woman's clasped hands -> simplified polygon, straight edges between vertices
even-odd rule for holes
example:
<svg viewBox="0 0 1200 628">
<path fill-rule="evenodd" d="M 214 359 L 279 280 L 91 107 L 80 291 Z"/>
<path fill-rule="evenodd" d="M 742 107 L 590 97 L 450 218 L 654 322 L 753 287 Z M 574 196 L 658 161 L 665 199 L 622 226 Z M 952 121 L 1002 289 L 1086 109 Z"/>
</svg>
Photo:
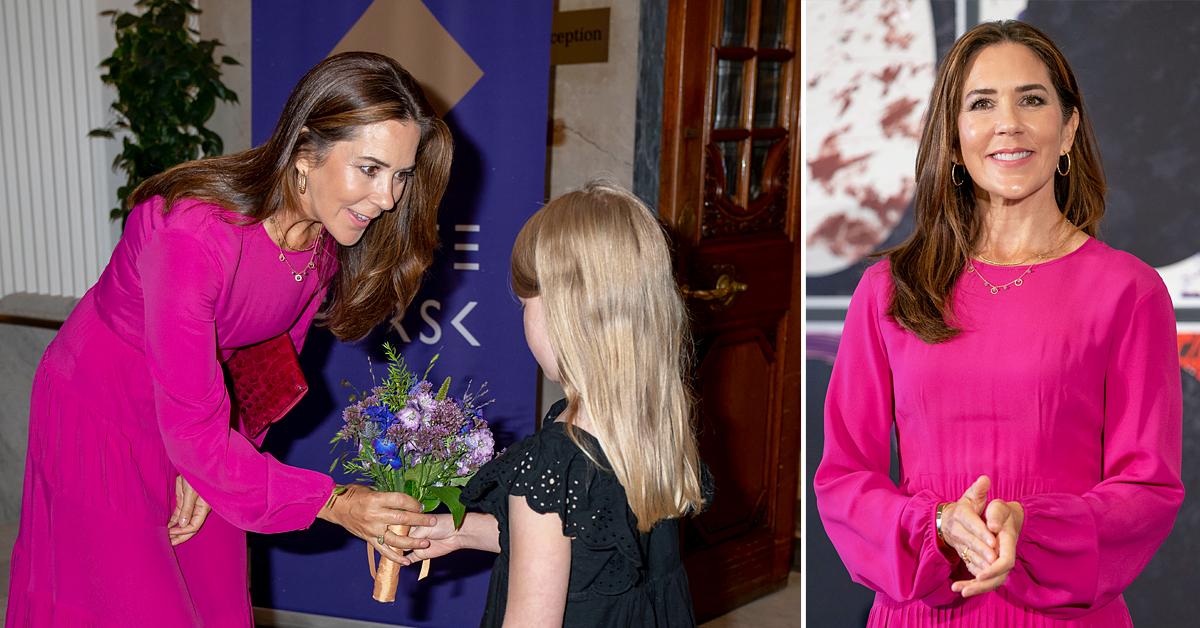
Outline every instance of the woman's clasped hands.
<svg viewBox="0 0 1200 628">
<path fill-rule="evenodd" d="M 1004 583 L 1015 563 L 1016 546 L 1023 523 L 1024 511 L 1019 502 L 996 499 L 988 502 L 987 494 L 990 489 L 990 479 L 983 474 L 963 494 L 958 501 L 943 504 L 940 509 L 939 537 L 942 542 L 962 559 L 974 579 L 954 581 L 952 590 L 966 598 L 995 590 Z"/>
</svg>

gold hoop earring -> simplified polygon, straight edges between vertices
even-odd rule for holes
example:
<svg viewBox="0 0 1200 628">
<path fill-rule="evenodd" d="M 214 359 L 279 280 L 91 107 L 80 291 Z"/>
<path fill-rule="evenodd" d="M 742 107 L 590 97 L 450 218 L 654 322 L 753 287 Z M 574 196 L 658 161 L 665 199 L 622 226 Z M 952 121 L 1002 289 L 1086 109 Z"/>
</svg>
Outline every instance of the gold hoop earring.
<svg viewBox="0 0 1200 628">
<path fill-rule="evenodd" d="M 963 184 L 965 179 L 956 177 L 957 169 L 961 165 L 956 163 L 952 163 L 951 173 L 951 180 L 955 187 L 959 187 Z"/>
<path fill-rule="evenodd" d="M 1066 158 L 1066 169 L 1064 172 L 1061 168 L 1061 158 L 1060 158 L 1059 162 L 1056 167 L 1056 172 L 1061 176 L 1065 177 L 1069 174 L 1071 167 L 1071 162 L 1069 152 L 1060 156 Z"/>
<path fill-rule="evenodd" d="M 305 174 L 302 173 L 298 175 L 299 180 L 298 187 L 298 191 L 301 195 L 305 194 L 306 190 L 307 182 L 307 178 Z"/>
</svg>

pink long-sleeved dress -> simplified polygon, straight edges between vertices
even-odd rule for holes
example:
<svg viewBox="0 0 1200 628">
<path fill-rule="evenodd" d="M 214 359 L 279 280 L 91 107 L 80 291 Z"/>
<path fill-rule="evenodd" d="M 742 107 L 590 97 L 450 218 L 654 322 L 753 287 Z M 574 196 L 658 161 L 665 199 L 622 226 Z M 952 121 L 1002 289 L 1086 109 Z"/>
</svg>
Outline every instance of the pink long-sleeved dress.
<svg viewBox="0 0 1200 628">
<path fill-rule="evenodd" d="M 31 404 L 29 444 L 19 533 L 12 557 L 7 625 L 11 627 L 252 626 L 244 531 L 279 532 L 309 527 L 334 486 L 328 475 L 285 465 L 257 449 L 257 444 L 231 425 L 230 404 L 220 362 L 235 349 L 288 332 L 299 349 L 336 266 L 328 238 L 318 257 L 318 269 L 297 282 L 279 257 L 280 251 L 261 225 L 241 226 L 229 222 L 238 216 L 211 204 L 183 201 L 164 215 L 160 197 L 134 207 L 122 237 L 99 281 L 82 299 L 46 351 L 35 375 Z M 174 483 L 180 473 L 214 509 L 196 537 L 172 548 L 166 526 L 175 504 Z M 302 270 L 312 253 L 288 253 L 291 265 Z"/>
<path fill-rule="evenodd" d="M 854 580 L 876 591 L 868 626 L 1116 627 L 1133 625 L 1122 594 L 1168 535 L 1184 496 L 1181 480 L 1181 384 L 1173 306 L 1158 273 L 1132 256 L 1091 239 L 1073 253 L 1037 266 L 1016 285 L 992 294 L 979 275 L 998 286 L 1017 278 L 1026 269 L 998 267 L 976 262 L 977 273 L 963 272 L 952 300 L 961 335 L 944 344 L 926 344 L 886 315 L 892 284 L 887 261 L 869 267 L 852 298 L 827 397 L 824 453 L 813 484 L 825 529 Z M 956 500 L 981 473 L 993 480 L 989 497 L 1021 502 L 1026 515 L 1016 549 L 1016 563 L 1001 589 L 965 600 L 950 590 L 952 581 L 971 578 L 959 560 L 952 561 L 937 548 L 934 517 L 937 503 Z M 898 439 L 901 479 L 898 487 L 888 476 L 892 432 Z"/>
</svg>

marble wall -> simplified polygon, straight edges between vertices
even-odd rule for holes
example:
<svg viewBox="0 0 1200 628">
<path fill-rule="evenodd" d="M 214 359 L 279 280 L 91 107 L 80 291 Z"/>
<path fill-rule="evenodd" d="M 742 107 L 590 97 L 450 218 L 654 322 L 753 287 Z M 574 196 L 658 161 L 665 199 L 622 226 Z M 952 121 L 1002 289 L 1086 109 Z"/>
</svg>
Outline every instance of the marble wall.
<svg viewBox="0 0 1200 628">
<path fill-rule="evenodd" d="M 633 163 L 637 101 L 640 0 L 559 0 L 558 11 L 566 11 L 610 7 L 610 42 L 607 62 L 556 66 L 553 70 L 551 117 L 553 122 L 548 172 L 550 198 L 578 187 L 597 176 L 605 176 L 626 187 L 633 187 Z"/>
</svg>

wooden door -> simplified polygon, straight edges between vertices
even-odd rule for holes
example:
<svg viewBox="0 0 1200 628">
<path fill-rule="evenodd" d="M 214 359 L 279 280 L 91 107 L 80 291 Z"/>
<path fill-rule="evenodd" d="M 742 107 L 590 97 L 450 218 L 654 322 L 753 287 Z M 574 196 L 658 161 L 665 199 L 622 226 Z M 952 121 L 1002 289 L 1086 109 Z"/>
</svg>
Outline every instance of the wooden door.
<svg viewBox="0 0 1200 628">
<path fill-rule="evenodd" d="M 786 0 L 679 0 L 669 4 L 659 211 L 674 235 L 678 276 L 688 290 L 697 357 L 694 384 L 698 399 L 700 448 L 717 481 L 717 495 L 709 510 L 684 525 L 683 548 L 699 620 L 703 621 L 786 585 L 792 558 L 799 476 L 800 427 L 799 116 L 799 3 Z"/>
</svg>

